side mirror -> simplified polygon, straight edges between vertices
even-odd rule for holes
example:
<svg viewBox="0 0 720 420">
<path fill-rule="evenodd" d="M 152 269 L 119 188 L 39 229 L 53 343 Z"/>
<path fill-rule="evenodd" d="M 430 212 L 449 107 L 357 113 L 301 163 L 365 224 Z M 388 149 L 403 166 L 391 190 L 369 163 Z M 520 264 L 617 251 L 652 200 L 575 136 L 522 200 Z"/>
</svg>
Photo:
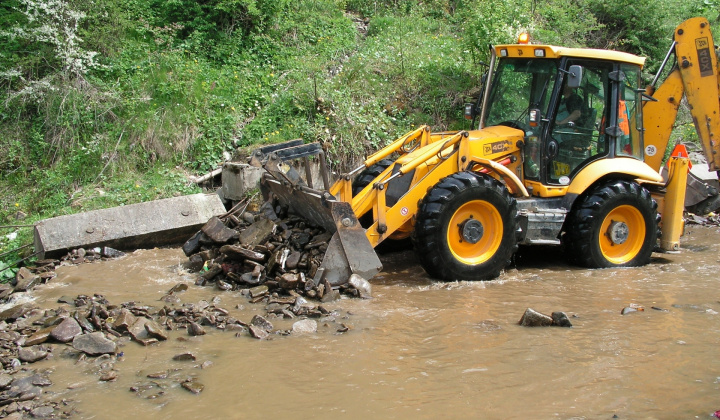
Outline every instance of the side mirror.
<svg viewBox="0 0 720 420">
<path fill-rule="evenodd" d="M 580 86 L 583 74 L 583 70 L 582 66 L 576 65 L 572 65 L 567 73 L 568 75 L 568 80 L 567 85 L 572 88 L 577 88 Z"/>
<path fill-rule="evenodd" d="M 472 120 L 476 115 L 476 113 L 475 104 L 471 103 L 466 103 L 464 106 L 464 115 L 465 119 Z"/>
<path fill-rule="evenodd" d="M 540 109 L 530 109 L 529 112 L 529 125 L 532 127 L 537 127 L 542 117 Z"/>
</svg>

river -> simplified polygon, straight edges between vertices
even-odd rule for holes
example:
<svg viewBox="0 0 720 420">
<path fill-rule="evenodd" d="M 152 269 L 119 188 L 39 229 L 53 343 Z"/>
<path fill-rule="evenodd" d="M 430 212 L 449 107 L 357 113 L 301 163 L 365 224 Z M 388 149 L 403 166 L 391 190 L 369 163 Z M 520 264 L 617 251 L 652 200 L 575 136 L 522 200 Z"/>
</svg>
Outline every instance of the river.
<svg viewBox="0 0 720 420">
<path fill-rule="evenodd" d="M 410 251 L 382 256 L 384 271 L 372 279 L 373 299 L 346 298 L 325 305 L 338 321 L 320 320 L 317 334 L 274 336 L 267 340 L 252 339 L 247 333 L 209 329 L 207 335 L 190 338 L 185 330 L 171 332 L 169 340 L 147 347 L 130 341 L 119 349 L 123 354 L 114 365 L 119 375 L 115 381 L 99 382 L 97 362 L 92 359 L 76 363 L 77 354 L 58 344 L 51 359 L 33 364 L 33 368 L 50 369 L 53 385 L 45 390 L 75 409 L 73 418 L 92 419 L 126 418 L 263 419 L 273 418 L 358 419 L 680 419 L 707 418 L 720 407 L 720 249 L 718 228 L 688 226 L 680 254 L 655 254 L 651 264 L 641 268 L 590 270 L 569 266 L 555 248 L 525 248 L 501 277 L 494 281 L 442 283 L 427 278 Z M 248 323 L 255 314 L 265 315 L 263 304 L 252 304 L 238 292 L 194 286 L 195 275 L 181 268 L 187 259 L 179 248 L 137 251 L 115 260 L 59 268 L 57 278 L 33 292 L 38 305 L 57 309 L 59 296 L 103 294 L 112 304 L 133 301 L 162 308 L 161 297 L 178 282 L 191 284 L 189 290 L 178 295 L 184 303 L 216 300 L 235 317 Z M 527 328 L 517 324 L 527 307 L 547 314 L 561 310 L 569 316 L 574 327 Z M 179 382 L 191 377 L 206 386 L 198 396 L 183 389 Z M 197 361 L 172 361 L 173 355 L 192 351 Z M 155 391 L 131 393 L 130 388 L 153 382 Z M 272 319 L 277 328 L 289 329 L 295 320 Z M 169 379 L 148 379 L 146 375 L 168 370 Z M 645 310 L 621 315 L 630 304 L 643 306 Z M 336 332 L 339 321 L 351 328 L 345 333 Z"/>
</svg>

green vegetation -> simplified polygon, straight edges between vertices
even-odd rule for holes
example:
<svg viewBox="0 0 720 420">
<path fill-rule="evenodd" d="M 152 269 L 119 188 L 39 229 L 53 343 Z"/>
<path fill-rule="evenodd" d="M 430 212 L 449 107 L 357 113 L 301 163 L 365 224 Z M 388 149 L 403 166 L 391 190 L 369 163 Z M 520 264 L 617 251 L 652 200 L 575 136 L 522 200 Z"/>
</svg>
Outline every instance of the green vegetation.
<svg viewBox="0 0 720 420">
<path fill-rule="evenodd" d="M 462 104 L 474 93 L 485 66 L 488 43 L 513 42 L 520 31 L 530 30 L 536 42 L 618 49 L 649 56 L 651 73 L 663 58 L 673 27 L 688 16 L 703 15 L 717 23 L 718 0 L 686 3 L 675 0 L 544 0 L 496 2 L 457 0 L 410 1 L 310 0 L 129 0 L 121 3 L 110 0 L 7 0 L 0 4 L 0 189 L 0 225 L 27 224 L 47 217 L 200 191 L 186 176 L 211 171 L 230 154 L 260 144 L 299 138 L 320 142 L 328 149 L 332 164 L 345 169 L 368 152 L 423 123 L 438 129 L 468 128 L 462 117 Z M 0 254 L 30 242 L 30 228 L 0 230 Z M 6 263 L 21 257 L 19 252 L 0 257 Z M 18 211 L 28 216 L 16 221 Z"/>
</svg>

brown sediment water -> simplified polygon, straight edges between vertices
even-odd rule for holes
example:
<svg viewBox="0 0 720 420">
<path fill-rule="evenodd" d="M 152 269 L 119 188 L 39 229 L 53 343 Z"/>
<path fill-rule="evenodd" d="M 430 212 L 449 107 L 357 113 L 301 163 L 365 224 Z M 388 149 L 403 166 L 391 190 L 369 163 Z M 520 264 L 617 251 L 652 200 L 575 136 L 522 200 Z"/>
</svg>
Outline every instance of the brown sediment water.
<svg viewBox="0 0 720 420">
<path fill-rule="evenodd" d="M 371 280 L 374 298 L 367 300 L 347 298 L 323 305 L 334 312 L 330 318 L 318 319 L 318 333 L 272 337 L 268 340 L 256 340 L 245 334 L 208 328 L 206 336 L 190 337 L 185 330 L 171 331 L 169 340 L 146 347 L 131 341 L 119 348 L 123 355 L 115 362 L 116 381 L 99 381 L 100 360 L 90 358 L 76 364 L 77 354 L 58 344 L 51 359 L 33 364 L 32 368 L 51 369 L 53 385 L 46 390 L 57 401 L 64 399 L 76 410 L 74 418 L 262 419 L 273 418 L 423 419 L 454 418 L 512 419 L 675 419 L 706 418 L 720 407 L 720 233 L 717 228 L 688 226 L 681 254 L 655 254 L 652 263 L 641 268 L 589 270 L 567 265 L 556 248 L 526 248 L 496 281 L 440 283 L 427 277 L 410 251 L 382 256 L 385 271 Z M 59 268 L 57 278 L 33 291 L 36 305 L 56 309 L 59 296 L 103 294 L 113 305 L 132 301 L 159 308 L 167 304 L 158 300 L 180 281 L 192 285 L 177 296 L 185 303 L 214 300 L 242 322 L 265 313 L 263 304 L 252 304 L 241 293 L 194 285 L 196 276 L 181 268 L 187 260 L 180 249 L 139 250 L 116 260 Z M 517 325 L 526 307 L 546 314 L 564 310 L 574 327 L 527 328 Z M 201 394 L 192 394 L 179 385 L 189 377 L 205 385 Z M 173 361 L 174 354 L 193 352 L 197 361 Z M 290 329 L 294 320 L 271 319 L 277 329 Z M 634 303 L 645 310 L 621 315 L 621 309 Z M 150 379 L 146 375 L 166 371 L 168 379 Z M 151 384 L 153 389 L 131 393 L 130 388 Z M 340 321 L 352 328 L 343 334 L 336 330 Z"/>
</svg>

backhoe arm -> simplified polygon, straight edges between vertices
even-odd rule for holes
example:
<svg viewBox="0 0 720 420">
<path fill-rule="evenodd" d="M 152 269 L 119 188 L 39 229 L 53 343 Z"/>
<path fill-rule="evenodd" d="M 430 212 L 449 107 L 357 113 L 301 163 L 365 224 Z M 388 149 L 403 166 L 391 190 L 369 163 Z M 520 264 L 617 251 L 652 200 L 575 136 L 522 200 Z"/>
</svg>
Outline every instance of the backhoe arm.
<svg viewBox="0 0 720 420">
<path fill-rule="evenodd" d="M 720 75 L 718 69 L 718 61 L 709 23 L 705 18 L 698 17 L 686 20 L 675 29 L 675 54 L 677 62 L 675 68 L 653 95 L 657 101 L 646 102 L 643 108 L 645 127 L 646 162 L 656 170 L 660 169 L 664 153 L 667 148 L 671 131 L 676 118 L 678 108 L 683 95 L 687 99 L 695 127 L 711 171 L 720 171 Z"/>
</svg>

